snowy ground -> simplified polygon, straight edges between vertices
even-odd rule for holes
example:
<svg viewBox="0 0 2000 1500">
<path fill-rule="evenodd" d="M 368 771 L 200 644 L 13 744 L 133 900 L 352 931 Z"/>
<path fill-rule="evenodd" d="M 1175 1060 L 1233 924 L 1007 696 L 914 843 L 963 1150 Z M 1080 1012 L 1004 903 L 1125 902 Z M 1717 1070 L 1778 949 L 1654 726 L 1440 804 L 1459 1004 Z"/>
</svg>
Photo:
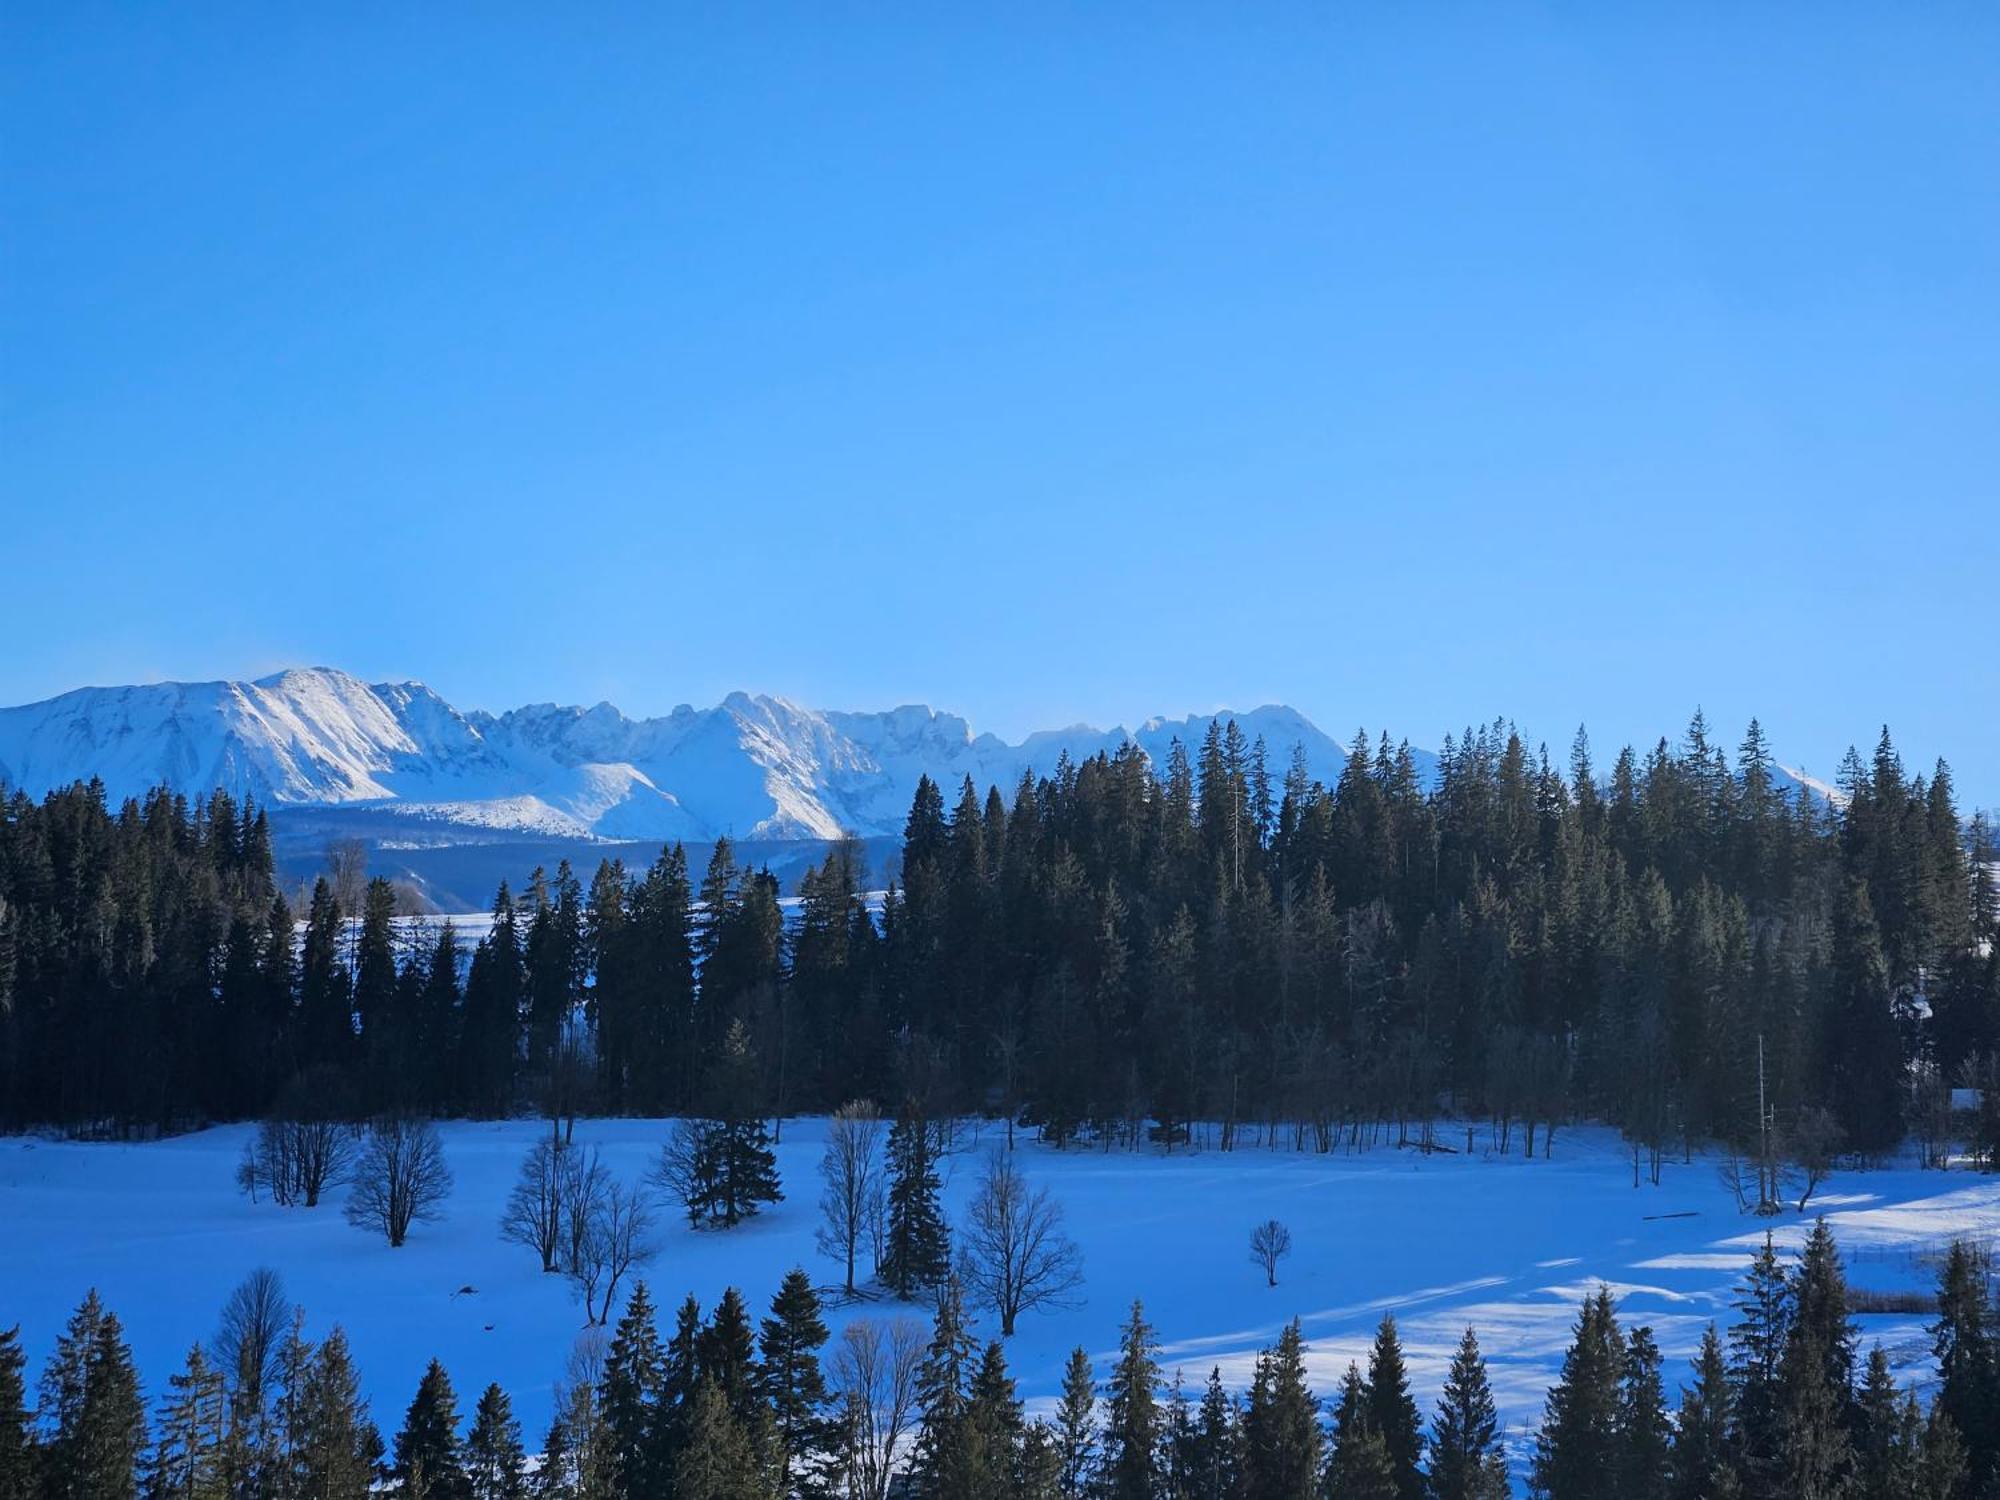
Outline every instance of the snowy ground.
<svg viewBox="0 0 2000 1500">
<path fill-rule="evenodd" d="M 1050 1151 L 1022 1139 L 1021 1163 L 1060 1197 L 1085 1258 L 1086 1288 L 1074 1311 L 1025 1317 L 1009 1353 L 1024 1396 L 1051 1397 L 1066 1350 L 1081 1342 L 1104 1367 L 1133 1297 L 1141 1298 L 1165 1345 L 1165 1364 L 1196 1386 L 1214 1364 L 1237 1386 L 1289 1317 L 1302 1317 L 1317 1390 L 1329 1394 L 1386 1309 L 1401 1322 L 1413 1378 L 1427 1409 L 1462 1327 L 1474 1324 L 1488 1356 L 1509 1439 L 1519 1444 L 1561 1359 L 1579 1298 L 1602 1281 L 1615 1290 L 1624 1317 L 1651 1323 L 1668 1357 L 1670 1395 L 1707 1321 L 1730 1322 L 1732 1290 L 1764 1225 L 1739 1215 L 1710 1163 L 1671 1167 L 1663 1187 L 1632 1188 L 1629 1159 L 1607 1132 L 1559 1134 L 1553 1162 L 1378 1151 L 1329 1157 L 1258 1149 L 1171 1156 Z M 418 1226 L 401 1251 L 346 1225 L 337 1200 L 311 1212 L 250 1203 L 235 1190 L 232 1172 L 249 1127 L 222 1128 L 164 1142 L 129 1146 L 0 1138 L 0 1326 L 20 1321 L 33 1375 L 71 1308 L 95 1285 L 126 1325 L 150 1395 L 157 1393 L 193 1342 L 207 1338 L 230 1286 L 257 1265 L 277 1267 L 318 1334 L 337 1321 L 349 1332 L 378 1421 L 393 1431 L 429 1357 L 443 1359 L 465 1401 L 493 1379 L 509 1389 L 534 1440 L 548 1420 L 550 1390 L 582 1321 L 566 1285 L 497 1235 L 498 1214 L 525 1147 L 545 1125 L 516 1122 L 442 1127 L 457 1187 L 442 1223 Z M 1874 1290 L 1931 1285 L 1935 1255 L 1952 1237 L 2000 1232 L 2000 1181 L 1968 1174 L 1886 1170 L 1836 1176 L 1817 1198 L 1848 1256 L 1851 1282 Z M 785 1269 L 799 1263 L 830 1284 L 837 1269 L 813 1250 L 822 1123 L 791 1121 L 779 1151 L 787 1201 L 734 1232 L 694 1232 L 663 1210 L 660 1254 L 645 1274 L 667 1309 L 691 1289 L 708 1306 L 728 1284 L 740 1285 L 760 1314 Z M 637 1178 L 667 1133 L 660 1121 L 595 1121 L 577 1127 L 623 1177 Z M 1912 1374 L 1929 1359 L 1921 1315 L 1863 1318 L 1863 1344 L 1881 1341 Z M 1250 1226 L 1273 1215 L 1290 1225 L 1296 1249 L 1271 1290 L 1246 1255 Z M 983 1146 L 953 1159 L 947 1203 L 955 1215 L 971 1191 Z M 837 1309 L 829 1321 L 896 1314 L 894 1303 Z M 1790 1214 L 1775 1223 L 1793 1245 L 1805 1226 Z"/>
</svg>

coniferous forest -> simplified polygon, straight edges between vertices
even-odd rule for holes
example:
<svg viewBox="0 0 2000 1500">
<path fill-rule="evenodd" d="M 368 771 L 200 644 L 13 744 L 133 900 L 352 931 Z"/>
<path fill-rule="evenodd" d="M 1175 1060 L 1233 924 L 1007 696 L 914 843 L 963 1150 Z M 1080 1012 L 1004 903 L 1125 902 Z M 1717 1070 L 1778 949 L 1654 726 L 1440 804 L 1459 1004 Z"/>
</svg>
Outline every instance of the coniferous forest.
<svg viewBox="0 0 2000 1500">
<path fill-rule="evenodd" d="M 1698 714 L 1678 743 L 1596 764 L 1581 732 L 1561 766 L 1500 723 L 1447 739 L 1429 786 L 1409 749 L 1358 735 L 1336 786 L 1315 785 L 1222 722 L 1160 767 L 1129 748 L 1008 789 L 919 785 L 888 894 L 872 903 L 856 846 L 835 847 L 803 880 L 789 921 L 776 882 L 718 843 L 699 872 L 677 845 L 640 871 L 609 860 L 584 882 L 566 866 L 497 892 L 491 927 L 467 952 L 449 922 L 400 922 L 390 884 L 318 881 L 297 911 L 277 888 L 265 815 L 220 793 L 193 802 L 162 792 L 113 810 L 92 785 L 7 802 L 0 824 L 0 1118 L 98 1132 L 151 1132 L 266 1114 L 609 1112 L 739 1118 L 828 1111 L 854 1097 L 912 1102 L 925 1116 L 999 1115 L 1058 1144 L 1284 1143 L 1322 1150 L 1433 1136 L 1442 1117 L 1485 1124 L 1498 1148 L 1536 1155 L 1567 1120 L 1602 1118 L 1627 1132 L 1637 1162 L 1704 1141 L 1751 1149 L 1761 1123 L 1816 1153 L 1872 1154 L 1937 1128 L 1949 1089 L 1992 1073 L 2000 1018 L 1993 855 L 1984 819 L 1962 820 L 1946 766 L 1911 775 L 1884 730 L 1871 761 L 1850 752 L 1830 800 L 1779 774 L 1757 724 L 1727 753 Z"/>
<path fill-rule="evenodd" d="M 791 1271 L 758 1321 L 734 1287 L 707 1314 L 690 1295 L 666 1321 L 641 1282 L 609 1337 L 585 1336 L 563 1364 L 551 1423 L 534 1451 L 497 1383 L 463 1413 L 448 1372 L 432 1359 L 403 1415 L 371 1413 L 341 1329 L 312 1340 L 275 1272 L 254 1271 L 227 1300 L 214 1335 L 158 1387 L 150 1419 L 119 1319 L 92 1292 L 70 1318 L 42 1374 L 39 1417 L 31 1416 L 18 1331 L 0 1331 L 0 1500 L 264 1496 L 274 1500 L 362 1500 L 374 1493 L 467 1500 L 1004 1500 L 1506 1500 L 1512 1455 L 1544 1500 L 1962 1500 L 1990 1493 L 2000 1465 L 2000 1349 L 1986 1263 L 1974 1249 L 1954 1245 L 1940 1271 L 1933 1336 L 1939 1381 L 1927 1408 L 1897 1383 L 1880 1345 L 1861 1355 L 1838 1248 L 1822 1220 L 1789 1266 L 1767 1242 L 1751 1263 L 1726 1335 L 1711 1324 L 1677 1397 L 1649 1327 L 1622 1325 L 1608 1289 L 1585 1298 L 1535 1432 L 1502 1428 L 1476 1329 L 1467 1327 L 1430 1413 L 1412 1396 L 1395 1318 L 1384 1316 L 1365 1364 L 1350 1363 L 1335 1392 L 1314 1390 L 1296 1319 L 1260 1354 L 1246 1392 L 1227 1391 L 1217 1369 L 1195 1387 L 1164 1365 L 1158 1332 L 1133 1302 L 1108 1368 L 1074 1350 L 1053 1413 L 1027 1416 L 998 1338 L 982 1338 L 955 1279 L 938 1287 L 929 1327 L 910 1317 L 852 1322 L 833 1340 L 807 1274 Z"/>
</svg>

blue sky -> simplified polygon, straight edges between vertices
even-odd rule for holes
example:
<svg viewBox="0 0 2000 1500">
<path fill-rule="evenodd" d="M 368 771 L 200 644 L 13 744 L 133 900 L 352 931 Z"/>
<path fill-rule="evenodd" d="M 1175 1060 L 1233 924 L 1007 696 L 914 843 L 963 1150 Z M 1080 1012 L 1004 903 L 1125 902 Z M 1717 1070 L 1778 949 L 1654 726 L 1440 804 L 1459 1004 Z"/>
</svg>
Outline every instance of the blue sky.
<svg viewBox="0 0 2000 1500">
<path fill-rule="evenodd" d="M 607 698 L 644 713 L 746 687 L 836 707 L 934 701 L 1002 732 L 1283 699 L 1343 736 L 1360 723 L 1434 745 L 1449 728 L 1504 713 L 1559 747 L 1583 720 L 1601 747 L 1677 732 L 1697 703 L 1730 734 L 1760 714 L 1786 758 L 1822 773 L 1887 720 L 1912 763 L 1949 755 L 1967 801 L 2000 802 L 2000 89 L 2000 12 L 1991 7 L 1501 6 L 94 7 L 20 2 L 0 12 L 0 544 L 0 702 L 96 682 L 251 674 L 298 662 L 425 680 L 465 705 Z"/>
</svg>

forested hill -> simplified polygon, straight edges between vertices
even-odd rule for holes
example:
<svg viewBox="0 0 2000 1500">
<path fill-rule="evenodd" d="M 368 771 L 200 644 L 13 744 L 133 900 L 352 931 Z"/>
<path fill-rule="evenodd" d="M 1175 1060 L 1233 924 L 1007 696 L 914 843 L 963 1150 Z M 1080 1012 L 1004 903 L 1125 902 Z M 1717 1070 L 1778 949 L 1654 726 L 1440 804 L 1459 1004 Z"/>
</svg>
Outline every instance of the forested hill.
<svg viewBox="0 0 2000 1500">
<path fill-rule="evenodd" d="M 1579 1114 L 1609 1119 L 1649 1144 L 1754 1135 L 1759 1039 L 1773 1117 L 1873 1153 L 1927 1120 L 1947 1083 L 1991 1070 L 2000 993 L 1989 831 L 1960 821 L 1947 769 L 1911 774 L 1885 732 L 1871 760 L 1849 755 L 1836 805 L 1781 782 L 1754 723 L 1732 754 L 1697 716 L 1678 744 L 1596 765 L 1582 736 L 1560 766 L 1499 724 L 1447 742 L 1428 781 L 1406 747 L 1350 757 L 1333 785 L 1265 761 L 1232 723 L 1154 764 L 1132 744 L 1002 786 L 919 784 L 904 826 L 900 884 L 871 916 L 850 853 L 839 846 L 804 881 L 799 919 L 780 921 L 775 880 L 739 866 L 726 840 L 699 872 L 674 845 L 647 868 L 539 871 L 495 899 L 496 921 L 463 966 L 448 924 L 411 943 L 386 881 L 367 887 L 355 936 L 331 882 L 294 914 L 274 887 L 265 816 L 222 793 L 195 803 L 163 793 L 113 810 L 88 786 L 9 802 L 0 832 L 0 1105 L 9 1121 L 143 1129 L 302 1107 L 496 1114 L 548 1105 L 650 1112 L 822 1111 L 855 1096 L 1009 1115 L 1059 1141 L 1174 1142 L 1189 1119 L 1217 1122 L 1225 1147 L 1248 1129 L 1323 1148 L 1446 1111 L 1493 1118 L 1521 1143 Z M 736 1020 L 752 1040 L 754 1067 L 721 1047 Z"/>
</svg>

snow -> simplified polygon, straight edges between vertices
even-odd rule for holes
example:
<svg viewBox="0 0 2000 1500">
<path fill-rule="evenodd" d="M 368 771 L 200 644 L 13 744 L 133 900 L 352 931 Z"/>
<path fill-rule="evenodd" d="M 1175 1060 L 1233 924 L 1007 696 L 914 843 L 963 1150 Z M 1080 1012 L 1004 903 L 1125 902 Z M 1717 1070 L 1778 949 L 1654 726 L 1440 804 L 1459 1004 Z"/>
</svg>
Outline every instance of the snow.
<svg viewBox="0 0 2000 1500">
<path fill-rule="evenodd" d="M 1288 1318 L 1302 1319 L 1315 1389 L 1328 1396 L 1349 1358 L 1362 1358 L 1381 1313 L 1396 1312 L 1418 1395 L 1428 1409 L 1463 1326 L 1477 1327 L 1517 1457 L 1566 1347 L 1579 1300 L 1602 1282 L 1615 1290 L 1623 1317 L 1651 1323 L 1668 1358 L 1670 1395 L 1709 1320 L 1728 1325 L 1734 1288 L 1767 1223 L 1740 1215 L 1710 1161 L 1668 1166 L 1664 1186 L 1632 1188 L 1629 1157 L 1608 1131 L 1559 1134 L 1553 1161 L 1417 1154 L 1389 1149 L 1332 1157 L 1248 1147 L 1232 1153 L 1053 1151 L 1022 1138 L 1020 1164 L 1059 1197 L 1083 1254 L 1086 1283 L 1074 1310 L 1025 1316 L 1008 1352 L 1024 1396 L 1043 1406 L 1055 1395 L 1066 1350 L 1081 1342 L 1103 1371 L 1134 1296 L 1160 1332 L 1166 1367 L 1198 1385 L 1213 1364 L 1238 1388 Z M 235 1191 L 232 1172 L 250 1126 L 133 1145 L 0 1138 L 0 1201 L 12 1230 L 0 1247 L 1 1324 L 19 1318 L 30 1358 L 38 1368 L 69 1310 L 95 1285 L 125 1323 L 150 1392 L 158 1393 L 236 1281 L 259 1264 L 278 1268 L 318 1334 L 338 1321 L 352 1338 L 378 1421 L 393 1429 L 429 1357 L 442 1358 L 466 1402 L 490 1380 L 507 1387 L 537 1438 L 582 1313 L 559 1278 L 542 1276 L 528 1253 L 499 1239 L 496 1220 L 522 1154 L 546 1124 L 523 1121 L 441 1126 L 456 1186 L 442 1223 L 418 1226 L 401 1251 L 346 1225 L 336 1200 L 311 1211 L 252 1204 Z M 2000 1233 L 2000 1182 L 1969 1174 L 1893 1169 L 1835 1175 L 1818 1199 L 1849 1259 L 1850 1281 L 1873 1290 L 1929 1286 L 1951 1237 Z M 825 1286 L 838 1272 L 813 1250 L 822 1123 L 788 1121 L 778 1153 L 787 1201 L 734 1231 L 693 1231 L 663 1210 L 660 1255 L 645 1275 L 668 1309 L 691 1289 L 707 1307 L 732 1283 L 761 1311 L 786 1269 L 802 1264 Z M 668 1132 L 660 1121 L 581 1121 L 578 1142 L 600 1147 L 619 1176 L 636 1179 Z M 1863 1347 L 1880 1340 L 1907 1375 L 1924 1375 L 1930 1358 L 1921 1316 L 1863 1317 Z M 1291 1227 L 1295 1248 L 1271 1290 L 1246 1253 L 1250 1226 L 1273 1215 Z M 946 1206 L 957 1216 L 998 1133 L 990 1126 L 978 1146 L 951 1159 Z M 853 1316 L 923 1316 L 923 1309 L 874 1303 L 831 1311 L 834 1327 Z M 1790 1213 L 1769 1223 L 1783 1246 L 1796 1249 L 1808 1222 Z"/>
<path fill-rule="evenodd" d="M 1211 716 L 1148 720 L 1135 731 L 1080 726 L 1033 734 L 1015 746 L 927 705 L 906 705 L 881 713 L 822 712 L 779 697 L 732 693 L 715 708 L 634 720 L 606 702 L 590 708 L 537 704 L 498 715 L 459 710 L 419 682 L 369 685 L 337 669 L 292 670 L 256 681 L 82 689 L 41 703 L 0 710 L 0 781 L 35 795 L 97 774 L 115 803 L 164 783 L 192 796 L 219 786 L 277 807 L 387 811 L 474 842 L 497 830 L 559 837 L 627 840 L 810 839 L 899 833 L 920 775 L 929 774 L 952 796 L 963 779 L 1011 790 L 1025 770 L 1048 775 L 1066 753 L 1073 762 L 1135 742 L 1161 767 L 1173 737 L 1195 749 Z M 1292 709 L 1269 706 L 1234 714 L 1248 740 L 1264 736 L 1275 776 L 1301 746 L 1311 773 L 1331 785 L 1345 760 L 1340 747 Z"/>
</svg>

